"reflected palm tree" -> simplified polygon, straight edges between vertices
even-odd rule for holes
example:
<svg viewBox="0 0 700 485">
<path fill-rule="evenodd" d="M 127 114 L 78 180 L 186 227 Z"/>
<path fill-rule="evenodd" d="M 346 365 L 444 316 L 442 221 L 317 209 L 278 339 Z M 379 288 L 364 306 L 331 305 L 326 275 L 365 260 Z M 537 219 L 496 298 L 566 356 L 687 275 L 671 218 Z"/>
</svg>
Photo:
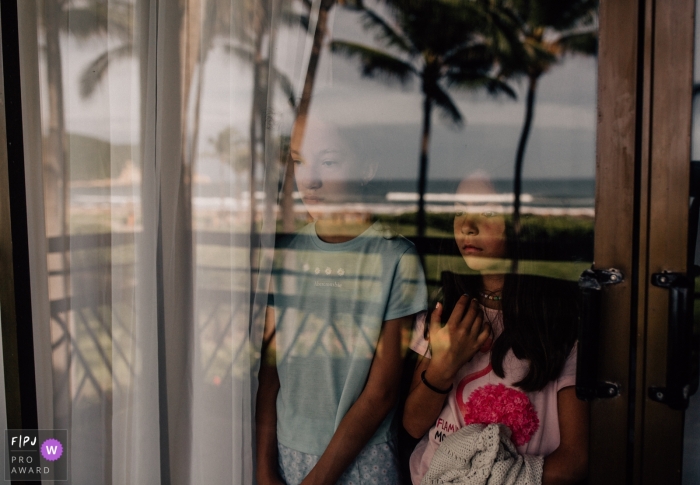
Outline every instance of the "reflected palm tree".
<svg viewBox="0 0 700 485">
<path fill-rule="evenodd" d="M 46 138 L 46 146 L 44 151 L 45 185 L 47 208 L 58 209 L 58 214 L 47 211 L 47 234 L 53 236 L 67 232 L 67 220 L 65 207 L 61 209 L 62 205 L 66 206 L 68 199 L 68 172 L 65 161 L 66 150 L 65 131 L 65 118 L 62 73 L 62 61 L 60 49 L 60 28 L 62 24 L 59 20 L 64 16 L 65 1 L 55 1 L 45 0 L 40 3 L 41 17 L 46 53 L 46 69 L 48 92 L 48 132 Z"/>
<path fill-rule="evenodd" d="M 305 133 L 306 123 L 312 99 L 312 95 L 323 45 L 328 33 L 328 22 L 331 9 L 336 4 L 336 0 L 321 0 L 318 9 L 310 54 L 301 94 L 297 105 L 291 104 L 295 111 L 295 120 L 290 137 L 282 142 L 285 172 L 282 189 L 281 207 L 283 231 L 289 233 L 295 231 L 294 203 L 293 199 L 294 177 L 292 160 L 289 155 L 291 147 L 300 147 Z M 290 26 L 298 25 L 308 31 L 310 30 L 313 5 L 311 0 L 302 0 L 303 13 L 297 14 L 290 9 L 282 13 L 282 19 Z M 362 0 L 337 0 L 338 4 L 354 8 L 362 7 Z"/>
<path fill-rule="evenodd" d="M 217 136 L 209 139 L 209 143 L 214 149 L 214 153 L 219 160 L 220 164 L 220 170 L 227 166 L 232 169 L 235 173 L 240 174 L 252 169 L 249 161 L 251 158 L 247 141 L 235 128 L 228 126 L 217 134 Z M 222 217 L 224 209 L 225 190 L 221 182 L 225 179 L 222 171 L 219 179 Z"/>
<path fill-rule="evenodd" d="M 44 201 L 46 209 L 46 233 L 48 237 L 57 237 L 57 252 L 60 256 L 60 280 L 49 279 L 49 294 L 52 302 L 65 303 L 51 316 L 52 327 L 63 334 L 53 348 L 52 359 L 54 374 L 54 420 L 63 428 L 72 428 L 73 407 L 78 401 L 85 379 L 79 382 L 74 369 L 76 365 L 103 397 L 111 393 L 95 375 L 94 370 L 85 362 L 82 346 L 75 338 L 78 334 L 96 336 L 87 326 L 77 327 L 86 321 L 79 304 L 75 303 L 73 291 L 81 287 L 81 277 L 77 282 L 71 277 L 70 230 L 69 212 L 70 194 L 70 165 L 67 155 L 67 142 L 62 53 L 62 35 L 67 35 L 79 41 L 84 41 L 94 36 L 106 33 L 109 27 L 107 2 L 95 0 L 41 0 L 37 3 L 38 9 L 39 31 L 43 39 L 47 94 L 47 113 L 48 129 L 44 139 L 43 161 L 44 169 Z M 125 2 L 115 1 L 110 3 L 111 12 L 130 11 L 131 5 Z M 100 365 L 110 368 L 110 362 L 104 353 L 99 353 L 103 360 Z"/>
<path fill-rule="evenodd" d="M 60 207 L 60 213 L 47 218 L 47 232 L 52 235 L 61 234 L 68 235 L 69 166 L 66 162 L 66 138 L 62 60 L 60 45 L 60 33 L 64 32 L 79 40 L 85 40 L 93 36 L 106 33 L 109 29 L 110 33 L 127 36 L 131 33 L 130 19 L 132 18 L 133 6 L 125 1 L 110 2 L 109 8 L 106 2 L 95 0 L 89 0 L 81 2 L 69 0 L 42 0 L 40 3 L 41 19 L 46 51 L 46 66 L 48 93 L 48 130 L 44 160 L 47 175 L 46 190 L 47 206 L 55 209 Z M 89 83 L 81 82 L 81 91 L 92 89 Z M 61 194 L 56 190 L 61 185 Z M 83 78 L 90 77 L 83 74 Z M 88 69 L 96 67 L 91 65 Z"/>
<path fill-rule="evenodd" d="M 219 159 L 222 166 L 228 166 L 236 172 L 241 173 L 251 168 L 247 162 L 250 156 L 248 149 L 244 147 L 246 140 L 235 128 L 228 126 L 219 132 L 216 136 L 208 139 L 213 148 L 216 155 Z"/>
<path fill-rule="evenodd" d="M 366 45 L 335 39 L 331 44 L 332 51 L 343 56 L 360 60 L 362 76 L 390 83 L 398 82 L 404 86 L 416 77 L 420 80 L 423 97 L 423 113 L 419 165 L 417 233 L 424 237 L 426 228 L 425 206 L 432 112 L 435 107 L 445 119 L 460 128 L 463 124 L 463 116 L 449 93 L 451 89 L 485 89 L 493 95 L 503 93 L 514 98 L 516 93 L 504 82 L 504 75 L 498 69 L 499 52 L 506 37 L 498 34 L 498 29 L 491 21 L 489 12 L 476 3 L 466 2 L 411 0 L 386 0 L 386 4 L 393 18 L 389 22 L 376 11 L 363 5 L 360 9 L 365 28 L 374 32 L 377 40 L 383 43 L 388 50 L 380 50 Z"/>
<path fill-rule="evenodd" d="M 271 0 L 203 0 L 202 5 L 188 8 L 189 28 L 186 41 L 189 45 L 187 59 L 183 59 L 184 69 L 182 82 L 186 100 L 193 99 L 194 108 L 193 115 L 188 121 L 190 128 L 183 151 L 188 167 L 194 161 L 199 140 L 201 99 L 204 82 L 205 66 L 217 38 L 225 38 L 224 50 L 237 56 L 253 66 L 253 99 L 250 126 L 250 133 L 251 213 L 254 227 L 255 201 L 255 189 L 252 175 L 259 160 L 260 148 L 265 146 L 265 129 L 270 71 L 292 105 L 294 96 L 290 81 L 271 65 L 263 47 L 271 49 L 269 32 L 272 4 Z M 85 99 L 91 96 L 114 62 L 135 55 L 135 44 L 139 41 L 133 37 L 133 17 L 128 11 L 110 10 L 108 19 L 106 8 L 100 11 L 104 17 L 103 23 L 109 22 L 111 34 L 115 34 L 124 41 L 119 45 L 102 53 L 87 65 L 81 76 L 81 94 Z M 182 108 L 186 110 L 188 100 Z"/>
<path fill-rule="evenodd" d="M 296 96 L 291 82 L 288 77 L 278 70 L 269 55 L 274 49 L 275 37 L 270 28 L 273 22 L 273 2 L 269 0 L 242 0 L 236 13 L 235 38 L 224 45 L 224 49 L 252 67 L 253 81 L 249 135 L 251 168 L 250 173 L 250 189 L 251 231 L 256 232 L 255 211 L 256 200 L 255 195 L 256 190 L 254 177 L 255 169 L 260 160 L 264 160 L 264 151 L 266 144 L 266 124 L 268 119 L 269 91 L 271 86 L 279 87 L 292 109 L 296 109 Z M 304 17 L 293 12 L 289 1 L 283 0 L 281 18 L 289 24 L 308 26 L 308 19 L 304 25 Z M 251 264 L 254 258 L 251 253 Z"/>
<path fill-rule="evenodd" d="M 194 117 L 191 121 L 191 136 L 185 152 L 189 161 L 194 160 L 199 136 L 201 100 L 205 68 L 209 55 L 214 48 L 216 39 L 222 37 L 225 41 L 223 45 L 224 50 L 251 65 L 253 72 L 253 83 L 249 139 L 250 147 L 250 203 L 253 231 L 255 222 L 255 189 L 253 175 L 265 146 L 266 123 L 268 112 L 268 93 L 271 81 L 280 88 L 294 110 L 296 98 L 291 81 L 275 67 L 268 54 L 274 47 L 274 40 L 270 28 L 273 21 L 273 2 L 269 0 L 204 0 L 201 33 L 198 43 L 198 59 L 188 62 L 190 74 L 184 77 L 186 91 L 190 84 L 194 85 Z M 134 39 L 131 33 L 133 26 L 129 23 L 133 17 L 129 15 L 114 15 L 110 10 L 110 22 L 115 24 L 109 32 L 116 32 L 125 41 L 120 45 L 105 52 L 93 60 L 85 69 L 81 78 L 81 94 L 85 97 L 91 96 L 112 62 L 133 55 Z M 289 1 L 283 0 L 282 5 L 282 20 L 289 24 L 308 26 L 308 14 L 296 14 L 289 7 Z M 310 11 L 311 3 L 307 0 L 301 1 Z"/>
<path fill-rule="evenodd" d="M 524 120 L 519 139 L 516 155 L 514 177 L 514 225 L 517 232 L 520 226 L 520 219 L 522 184 L 522 175 L 525 152 L 534 117 L 535 99 L 539 79 L 566 55 L 570 53 L 588 55 L 597 55 L 597 0 L 504 0 L 495 12 L 512 31 L 511 35 L 520 40 L 518 45 L 507 61 L 509 69 L 513 76 L 525 76 L 527 80 L 527 91 Z"/>
<path fill-rule="evenodd" d="M 290 138 L 290 150 L 286 159 L 285 173 L 282 191 L 282 210 L 283 230 L 288 233 L 294 232 L 294 208 L 292 195 L 294 184 L 294 168 L 290 152 L 301 146 L 304 137 L 307 119 L 312 99 L 312 94 L 324 40 L 327 34 L 329 12 L 335 4 L 335 0 L 320 0 L 319 8 L 309 60 L 300 99 L 296 111 L 295 121 Z"/>
<path fill-rule="evenodd" d="M 99 34 L 108 34 L 119 39 L 121 43 L 115 47 L 107 50 L 91 61 L 84 69 L 80 77 L 80 95 L 85 99 L 91 97 L 99 84 L 104 78 L 111 63 L 115 61 L 129 58 L 133 56 L 136 45 L 134 41 L 134 10 L 133 2 L 110 2 L 109 9 L 106 3 L 93 0 L 93 5 L 83 9 L 79 12 L 72 10 L 68 13 L 73 18 L 71 31 L 72 35 L 78 35 L 78 29 L 82 29 L 82 34 L 88 36 Z M 75 19 L 78 14 L 83 19 Z"/>
</svg>

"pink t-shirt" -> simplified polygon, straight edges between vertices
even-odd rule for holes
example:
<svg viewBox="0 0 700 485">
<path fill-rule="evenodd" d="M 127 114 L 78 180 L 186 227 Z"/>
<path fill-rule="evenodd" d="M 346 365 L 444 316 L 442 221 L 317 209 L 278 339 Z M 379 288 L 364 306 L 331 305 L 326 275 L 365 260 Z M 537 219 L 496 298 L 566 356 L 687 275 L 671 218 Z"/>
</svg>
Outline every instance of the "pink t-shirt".
<svg viewBox="0 0 700 485">
<path fill-rule="evenodd" d="M 435 424 L 417 445 L 410 459 L 411 478 L 414 485 L 418 485 L 428 469 L 435 452 L 444 438 L 464 426 L 464 419 L 462 409 L 472 391 L 487 384 L 502 384 L 511 387 L 526 375 L 528 368 L 528 362 L 517 359 L 511 349 L 506 356 L 503 363 L 505 378 L 500 378 L 492 370 L 490 360 L 490 352 L 478 352 L 471 361 L 462 367 L 455 377 L 452 390 L 449 394 L 445 405 Z M 576 363 L 576 346 L 574 346 L 558 379 L 552 381 L 541 391 L 526 393 L 539 417 L 539 426 L 528 443 L 518 447 L 519 453 L 546 456 L 558 448 L 560 441 L 557 400 L 557 392 L 566 387 L 575 385 Z M 423 337 L 426 313 L 422 313 L 417 319 L 410 348 L 414 351 L 429 358 L 428 341 Z M 485 319 L 491 322 L 495 337 L 499 335 L 503 327 L 501 311 L 483 307 Z"/>
</svg>

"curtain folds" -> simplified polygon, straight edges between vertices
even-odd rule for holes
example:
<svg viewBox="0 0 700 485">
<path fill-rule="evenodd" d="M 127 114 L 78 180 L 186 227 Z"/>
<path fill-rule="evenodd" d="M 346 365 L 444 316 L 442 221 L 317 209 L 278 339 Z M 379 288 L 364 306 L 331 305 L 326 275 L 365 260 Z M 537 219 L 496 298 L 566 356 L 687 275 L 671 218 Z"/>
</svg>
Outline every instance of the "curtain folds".
<svg viewBox="0 0 700 485">
<path fill-rule="evenodd" d="M 23 107 L 36 113 L 25 132 L 35 136 L 26 155 L 32 201 L 42 208 L 29 223 L 43 238 L 32 247 L 36 260 L 45 261 L 43 312 L 35 325 L 36 355 L 41 427 L 69 430 L 70 483 L 156 484 L 253 483 L 253 408 L 264 312 L 278 215 L 277 202 L 284 172 L 281 141 L 291 125 L 293 97 L 278 92 L 277 70 L 270 65 L 277 53 L 277 33 L 284 4 L 279 0 L 25 0 L 18 2 L 26 47 L 22 53 L 22 82 L 29 95 Z M 298 53 L 284 52 L 283 58 L 303 62 L 306 33 L 297 35 Z M 299 76 L 292 83 L 303 82 L 304 67 L 291 66 Z"/>
</svg>

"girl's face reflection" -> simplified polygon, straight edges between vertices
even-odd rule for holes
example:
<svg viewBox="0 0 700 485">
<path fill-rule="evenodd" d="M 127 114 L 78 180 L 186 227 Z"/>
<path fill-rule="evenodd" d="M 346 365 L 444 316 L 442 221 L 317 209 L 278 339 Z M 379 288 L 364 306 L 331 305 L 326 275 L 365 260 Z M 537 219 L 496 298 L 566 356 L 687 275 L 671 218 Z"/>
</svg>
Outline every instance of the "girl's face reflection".
<svg viewBox="0 0 700 485">
<path fill-rule="evenodd" d="M 338 135 L 337 130 L 330 125 L 325 125 L 311 120 L 306 127 L 304 139 L 299 150 L 292 147 L 291 154 L 294 163 L 297 186 L 303 202 L 313 218 L 320 218 L 323 214 L 319 206 L 347 203 L 360 193 L 363 175 L 348 146 Z"/>
<path fill-rule="evenodd" d="M 500 213 L 493 211 L 494 208 L 483 205 L 458 203 L 455 210 L 454 229 L 454 236 L 460 252 L 468 266 L 475 271 L 498 271 L 503 268 L 503 264 L 507 254 L 505 217 Z M 483 183 L 479 183 L 478 187 L 474 187 L 474 181 L 467 179 L 459 185 L 458 194 L 465 194 L 484 193 Z M 491 193 L 496 192 L 490 187 Z"/>
</svg>

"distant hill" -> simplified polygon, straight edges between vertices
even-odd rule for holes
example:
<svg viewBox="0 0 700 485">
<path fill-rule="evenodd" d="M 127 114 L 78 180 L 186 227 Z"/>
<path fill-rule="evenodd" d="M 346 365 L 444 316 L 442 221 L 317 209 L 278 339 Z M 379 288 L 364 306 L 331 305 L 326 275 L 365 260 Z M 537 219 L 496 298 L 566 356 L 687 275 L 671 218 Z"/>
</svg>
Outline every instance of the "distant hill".
<svg viewBox="0 0 700 485">
<path fill-rule="evenodd" d="M 138 147 L 130 145 L 115 145 L 103 140 L 79 134 L 71 133 L 67 135 L 67 150 L 70 163 L 70 180 L 75 181 L 81 181 L 116 178 L 121 174 L 128 160 L 132 160 L 138 167 Z"/>
</svg>

